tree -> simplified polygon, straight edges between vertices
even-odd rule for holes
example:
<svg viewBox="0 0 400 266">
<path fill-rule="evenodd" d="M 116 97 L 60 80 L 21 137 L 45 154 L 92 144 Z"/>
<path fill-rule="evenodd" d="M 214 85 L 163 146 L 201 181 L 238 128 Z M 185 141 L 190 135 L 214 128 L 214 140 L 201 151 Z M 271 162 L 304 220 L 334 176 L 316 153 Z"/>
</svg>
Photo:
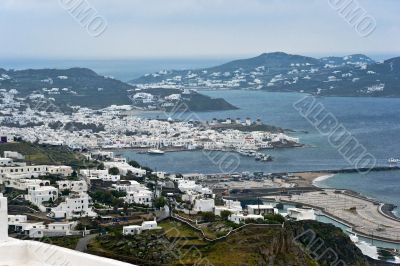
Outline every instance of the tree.
<svg viewBox="0 0 400 266">
<path fill-rule="evenodd" d="M 227 210 L 222 210 L 224 211 L 221 211 L 220 215 L 223 220 L 228 220 L 229 217 L 232 213 L 231 212 Z"/>
<path fill-rule="evenodd" d="M 97 168 L 99 170 L 105 170 L 105 168 L 104 163 L 100 163 Z"/>
<path fill-rule="evenodd" d="M 156 198 L 154 200 L 154 205 L 156 208 L 160 208 L 164 207 L 167 203 L 167 202 L 165 198 L 166 197 L 161 197 L 163 196 Z"/>
<path fill-rule="evenodd" d="M 109 174 L 112 175 L 119 175 L 120 173 L 119 169 L 117 167 L 113 167 L 109 169 Z"/>
<path fill-rule="evenodd" d="M 62 196 L 68 196 L 71 192 L 71 190 L 70 189 L 66 189 L 62 191 L 61 192 Z"/>
<path fill-rule="evenodd" d="M 111 205 L 114 197 L 111 191 L 102 189 L 98 189 L 91 193 L 90 194 L 90 195 L 94 201 L 109 205 Z"/>
<path fill-rule="evenodd" d="M 124 201 L 123 199 L 115 198 L 112 201 L 112 205 L 114 210 L 118 210 L 116 209 L 120 208 L 124 206 Z"/>
<path fill-rule="evenodd" d="M 265 219 L 272 223 L 276 223 L 283 224 L 285 220 L 285 219 L 282 215 L 278 214 L 268 214 L 264 216 Z"/>
<path fill-rule="evenodd" d="M 113 190 L 111 192 L 112 196 L 118 198 L 124 197 L 128 194 L 124 191 L 121 191 Z"/>
<path fill-rule="evenodd" d="M 209 222 L 211 222 L 215 221 L 215 214 L 212 212 L 205 212 L 201 214 L 203 215 L 202 216 L 204 220 L 204 221 Z"/>
<path fill-rule="evenodd" d="M 128 164 L 133 167 L 138 168 L 142 167 L 141 166 L 137 161 L 131 160 L 133 161 L 129 161 Z"/>
</svg>

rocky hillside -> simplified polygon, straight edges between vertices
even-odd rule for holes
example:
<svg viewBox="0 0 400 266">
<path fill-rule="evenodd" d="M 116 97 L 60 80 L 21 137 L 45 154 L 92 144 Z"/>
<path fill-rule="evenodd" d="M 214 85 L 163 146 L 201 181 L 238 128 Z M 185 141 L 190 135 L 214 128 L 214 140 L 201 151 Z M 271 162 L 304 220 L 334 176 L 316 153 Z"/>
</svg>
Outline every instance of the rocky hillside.
<svg viewBox="0 0 400 266">
<path fill-rule="evenodd" d="M 341 57 L 325 57 L 320 59 L 298 55 L 293 55 L 280 52 L 262 54 L 253 58 L 233 61 L 216 67 L 195 70 L 173 71 L 162 71 L 144 76 L 130 82 L 133 84 L 181 87 L 203 89 L 253 89 L 282 92 L 304 92 L 316 95 L 337 96 L 367 96 L 400 97 L 400 57 L 380 62 L 376 62 L 363 54 L 357 54 Z"/>
<path fill-rule="evenodd" d="M 143 265 L 266 265 L 305 266 L 330 265 L 346 265 L 363 266 L 382 265 L 377 262 L 368 260 L 361 252 L 340 229 L 330 225 L 312 221 L 296 222 L 286 222 L 284 229 L 279 225 L 250 225 L 234 233 L 223 239 L 214 242 L 206 241 L 200 233 L 184 224 L 173 220 L 165 220 L 159 224 L 163 229 L 136 236 L 121 236 L 118 230 L 97 238 L 89 246 L 89 253 L 101 255 L 132 263 Z M 345 263 L 340 264 L 340 260 Z"/>
</svg>

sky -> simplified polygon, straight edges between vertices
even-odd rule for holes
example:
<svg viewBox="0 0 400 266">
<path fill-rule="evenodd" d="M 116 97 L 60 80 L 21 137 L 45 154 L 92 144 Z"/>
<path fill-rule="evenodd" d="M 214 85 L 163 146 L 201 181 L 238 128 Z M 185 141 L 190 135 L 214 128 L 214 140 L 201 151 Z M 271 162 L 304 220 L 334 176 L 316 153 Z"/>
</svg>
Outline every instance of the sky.
<svg viewBox="0 0 400 266">
<path fill-rule="evenodd" d="M 0 0 L 0 58 L 101 58 L 105 59 L 120 58 L 203 57 L 229 57 L 255 55 L 265 52 L 282 51 L 290 53 L 310 55 L 344 55 L 354 53 L 400 55 L 400 1 L 394 0 L 212 0 Z M 376 28 L 366 37 L 359 34 L 334 7 L 340 1 L 352 1 L 365 11 L 365 15 L 376 21 Z M 97 36 L 93 36 L 84 23 L 79 23 L 68 7 L 74 3 L 83 2 L 94 9 L 100 27 L 102 21 L 106 28 Z"/>
</svg>

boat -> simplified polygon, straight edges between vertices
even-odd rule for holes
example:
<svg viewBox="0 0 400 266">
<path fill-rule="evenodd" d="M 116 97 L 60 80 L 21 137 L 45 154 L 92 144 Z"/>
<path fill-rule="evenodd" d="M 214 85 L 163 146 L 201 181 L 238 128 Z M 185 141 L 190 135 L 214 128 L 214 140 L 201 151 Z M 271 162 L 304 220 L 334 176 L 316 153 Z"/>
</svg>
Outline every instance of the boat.
<svg viewBox="0 0 400 266">
<path fill-rule="evenodd" d="M 239 149 L 237 150 L 236 150 L 239 154 L 243 155 L 243 156 L 254 157 L 258 154 L 255 150 Z"/>
<path fill-rule="evenodd" d="M 388 158 L 388 163 L 391 164 L 396 164 L 400 162 L 400 159 L 390 158 L 389 160 Z"/>
<path fill-rule="evenodd" d="M 272 157 L 270 155 L 261 153 L 256 153 L 255 156 L 255 160 L 257 161 L 261 161 L 265 162 L 272 161 Z"/>
<path fill-rule="evenodd" d="M 272 156 L 268 155 L 264 155 L 261 157 L 261 161 L 266 162 L 272 161 Z"/>
<path fill-rule="evenodd" d="M 157 149 L 151 149 L 146 153 L 153 155 L 161 155 L 165 154 L 165 152 L 161 150 Z"/>
</svg>

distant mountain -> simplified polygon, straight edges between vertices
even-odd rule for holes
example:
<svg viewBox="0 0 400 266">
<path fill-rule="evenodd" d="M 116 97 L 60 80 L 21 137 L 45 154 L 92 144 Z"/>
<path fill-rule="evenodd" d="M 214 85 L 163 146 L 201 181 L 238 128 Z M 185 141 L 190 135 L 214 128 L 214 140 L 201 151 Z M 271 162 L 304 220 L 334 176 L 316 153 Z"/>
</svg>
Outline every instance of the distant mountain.
<svg viewBox="0 0 400 266">
<path fill-rule="evenodd" d="M 317 95 L 336 96 L 366 96 L 399 97 L 400 93 L 399 73 L 400 59 L 395 58 L 381 62 L 377 62 L 365 55 L 357 54 L 340 57 L 326 57 L 318 59 L 299 55 L 293 55 L 280 52 L 262 54 L 253 58 L 237 60 L 215 67 L 193 70 L 179 70 L 161 71 L 157 73 L 149 74 L 129 82 L 139 86 L 149 86 L 206 89 L 254 89 L 270 91 L 303 92 Z"/>
<path fill-rule="evenodd" d="M 233 61 L 214 68 L 210 68 L 210 70 L 221 71 L 234 71 L 240 69 L 250 71 L 254 70 L 255 67 L 260 67 L 278 69 L 280 68 L 283 69 L 290 67 L 293 62 L 304 64 L 317 64 L 319 60 L 309 57 L 302 56 L 296 55 L 291 55 L 281 52 L 275 52 L 273 53 L 265 53 L 253 58 Z"/>
<path fill-rule="evenodd" d="M 112 78 L 102 76 L 87 68 L 55 69 L 45 69 L 7 70 L 0 68 L 0 91 L 7 92 L 5 91 L 16 90 L 16 97 L 30 99 L 45 97 L 46 98 L 53 98 L 56 104 L 64 110 L 68 109 L 68 106 L 79 106 L 97 109 L 107 107 L 111 105 L 132 105 L 132 96 L 139 92 L 149 92 L 145 89 L 137 89 L 137 87 Z M 185 102 L 189 108 L 193 107 L 197 111 L 223 110 L 236 108 L 222 99 L 213 99 L 209 97 L 198 93 L 194 91 L 189 91 L 187 97 L 169 101 L 170 104 L 177 104 L 181 102 Z M 160 102 L 150 102 L 147 104 L 154 107 L 153 110 L 158 108 Z M 180 95 L 184 90 L 174 89 L 171 94 Z M 162 101 L 162 99 L 156 97 L 158 101 Z"/>
</svg>

